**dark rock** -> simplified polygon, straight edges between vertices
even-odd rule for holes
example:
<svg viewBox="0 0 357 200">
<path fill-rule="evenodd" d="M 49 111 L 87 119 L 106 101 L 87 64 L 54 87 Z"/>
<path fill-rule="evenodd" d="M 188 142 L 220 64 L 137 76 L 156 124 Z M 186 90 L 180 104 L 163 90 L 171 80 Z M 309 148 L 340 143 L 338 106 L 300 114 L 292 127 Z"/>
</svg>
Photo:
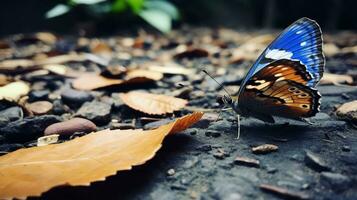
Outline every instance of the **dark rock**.
<svg viewBox="0 0 357 200">
<path fill-rule="evenodd" d="M 102 124 L 107 124 L 110 120 L 111 105 L 101 102 L 94 100 L 96 101 L 88 102 L 84 103 L 75 115 L 81 117 L 85 118 L 97 124 L 104 125 Z"/>
<path fill-rule="evenodd" d="M 32 102 L 42 100 L 48 100 L 48 96 L 50 92 L 49 90 L 36 90 L 31 92 L 30 92 L 29 96 L 29 100 L 27 101 Z"/>
<path fill-rule="evenodd" d="M 351 151 L 350 146 L 346 145 L 345 144 L 342 148 L 342 151 L 346 152 L 350 152 Z"/>
<path fill-rule="evenodd" d="M 323 171 L 330 171 L 331 169 L 331 167 L 321 158 L 316 154 L 310 151 L 306 150 L 305 159 L 305 161 L 306 165 L 315 170 L 320 172 Z"/>
<path fill-rule="evenodd" d="M 321 180 L 323 184 L 327 185 L 333 190 L 340 192 L 350 188 L 351 181 L 350 178 L 344 175 L 337 173 L 326 172 L 322 172 L 321 175 Z"/>
<path fill-rule="evenodd" d="M 4 110 L 0 111 L 0 127 L 4 126 L 10 122 L 18 120 L 23 118 L 23 113 L 22 108 L 15 106 L 17 107 L 11 107 Z"/>
<path fill-rule="evenodd" d="M 53 114 L 60 115 L 68 111 L 70 109 L 62 103 L 61 100 L 54 100 L 53 103 L 53 108 L 52 110 Z"/>
<path fill-rule="evenodd" d="M 44 132 L 46 136 L 47 135 L 55 134 L 64 135 L 71 135 L 76 132 L 80 132 L 87 133 L 94 131 L 97 129 L 96 125 L 92 122 L 86 119 L 80 118 L 74 118 L 67 121 L 61 122 L 60 122 L 52 124 L 46 128 Z"/>
<path fill-rule="evenodd" d="M 1 128 L 0 129 L 0 133 L 4 135 L 7 140 L 13 142 L 25 142 L 33 140 L 43 135 L 44 130 L 50 125 L 58 122 L 61 121 L 61 118 L 57 116 L 51 115 L 41 115 L 43 116 L 39 116 L 26 118 L 20 121 L 16 121 L 8 123 L 7 125 Z"/>
<path fill-rule="evenodd" d="M 0 144 L 3 144 L 5 141 L 5 137 L 2 135 L 0 135 Z"/>
<path fill-rule="evenodd" d="M 212 150 L 212 146 L 208 144 L 204 144 L 206 145 L 203 145 L 196 147 L 196 150 L 207 152 Z"/>
<path fill-rule="evenodd" d="M 11 152 L 21 148 L 23 148 L 25 147 L 21 144 L 4 144 L 0 145 L 0 152 Z"/>
<path fill-rule="evenodd" d="M 207 128 L 210 130 L 214 130 L 222 132 L 229 132 L 231 131 L 233 126 L 232 127 L 232 123 L 224 119 L 225 120 L 221 120 L 216 122 L 212 122 L 210 126 Z"/>
<path fill-rule="evenodd" d="M 211 130 L 207 130 L 205 133 L 205 135 L 209 137 L 213 137 L 216 138 L 221 136 L 221 133 L 217 131 Z"/>
<path fill-rule="evenodd" d="M 93 100 L 93 96 L 87 92 L 83 91 L 76 90 L 70 89 L 65 89 L 61 94 L 62 101 L 67 105 L 73 108 L 81 107 L 80 106 L 84 103 Z"/>
</svg>

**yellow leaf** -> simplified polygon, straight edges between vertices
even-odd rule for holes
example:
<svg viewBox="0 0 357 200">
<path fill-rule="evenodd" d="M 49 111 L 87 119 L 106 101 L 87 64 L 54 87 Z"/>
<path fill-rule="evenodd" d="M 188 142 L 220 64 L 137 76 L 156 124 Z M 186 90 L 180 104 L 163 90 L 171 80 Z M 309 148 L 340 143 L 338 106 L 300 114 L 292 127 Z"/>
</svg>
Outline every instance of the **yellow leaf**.
<svg viewBox="0 0 357 200">
<path fill-rule="evenodd" d="M 85 136 L 63 143 L 44 146 L 21 149 L 9 154 L 0 157 L 0 199 L 9 199 L 16 198 L 23 199 L 30 196 L 39 196 L 44 192 L 56 186 L 64 185 L 79 186 L 88 186 L 91 182 L 104 180 L 109 176 L 114 175 L 119 171 L 126 170 L 130 170 L 133 166 L 140 165 L 151 159 L 160 148 L 163 140 L 168 134 L 180 131 L 195 123 L 202 117 L 203 113 L 196 112 L 178 119 L 170 123 L 153 130 L 105 130 L 89 134 Z"/>
</svg>

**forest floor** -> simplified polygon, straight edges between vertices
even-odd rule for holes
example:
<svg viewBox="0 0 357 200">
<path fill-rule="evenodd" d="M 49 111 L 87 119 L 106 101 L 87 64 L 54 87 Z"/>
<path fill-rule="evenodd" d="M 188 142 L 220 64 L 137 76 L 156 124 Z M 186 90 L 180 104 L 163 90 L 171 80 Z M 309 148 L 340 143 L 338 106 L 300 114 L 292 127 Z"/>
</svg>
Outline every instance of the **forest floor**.
<svg viewBox="0 0 357 200">
<path fill-rule="evenodd" d="M 165 123 L 172 118 L 195 111 L 204 111 L 205 115 L 196 125 L 180 133 L 168 137 L 155 157 L 146 163 L 85 187 L 60 186 L 44 193 L 39 199 L 224 199 L 278 199 L 282 198 L 305 199 L 357 199 L 357 132 L 355 126 L 356 116 L 351 120 L 343 120 L 336 116 L 336 110 L 340 105 L 357 99 L 357 33 L 345 32 L 324 35 L 326 62 L 326 73 L 346 75 L 343 77 L 327 79 L 317 87 L 322 96 L 321 112 L 311 119 L 312 125 L 279 118 L 275 124 L 267 124 L 251 118 L 241 118 L 241 138 L 236 140 L 237 128 L 236 114 L 228 111 L 222 113 L 221 117 L 217 120 L 221 106 L 215 99 L 225 94 L 221 87 L 200 71 L 205 69 L 224 85 L 232 95 L 236 95 L 244 75 L 260 53 L 276 35 L 268 32 L 256 32 L 242 33 L 227 29 L 186 28 L 165 36 L 150 34 L 142 31 L 136 36 L 116 36 L 100 39 L 81 37 L 58 37 L 48 33 L 42 34 L 10 36 L 1 41 L 0 85 L 4 86 L 12 82 L 20 80 L 26 82 L 31 88 L 22 98 L 15 98 L 11 101 L 2 99 L 0 103 L 0 153 L 6 154 L 20 148 L 26 148 L 36 145 L 37 138 L 41 136 L 48 125 L 76 117 L 82 117 L 94 122 L 99 130 L 107 128 L 116 129 L 145 128 L 149 129 Z M 119 97 L 118 93 L 139 90 L 157 94 L 164 94 L 188 100 L 188 105 L 174 114 L 160 115 L 151 115 L 136 111 L 125 105 Z M 107 78 L 122 79 L 128 69 L 143 69 L 161 73 L 163 78 L 148 78 L 143 81 L 124 84 L 116 84 L 83 82 L 73 85 L 73 81 L 81 74 L 93 72 Z M 263 144 L 272 144 L 278 147 L 277 151 L 261 154 L 253 153 L 251 148 Z M 60 142 L 74 138 L 62 136 Z M 74 134 L 80 136 L 87 133 L 80 132 Z M 39 101 L 48 103 L 35 105 Z"/>
</svg>

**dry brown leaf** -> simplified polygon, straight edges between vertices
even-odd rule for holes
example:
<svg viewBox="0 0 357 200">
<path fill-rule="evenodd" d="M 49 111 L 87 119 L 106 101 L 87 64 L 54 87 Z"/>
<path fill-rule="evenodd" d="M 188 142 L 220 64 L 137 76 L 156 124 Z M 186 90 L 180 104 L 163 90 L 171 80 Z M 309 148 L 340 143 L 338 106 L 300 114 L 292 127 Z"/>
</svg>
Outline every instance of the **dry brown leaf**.
<svg viewBox="0 0 357 200">
<path fill-rule="evenodd" d="M 0 88 L 0 99 L 4 99 L 12 101 L 18 101 L 20 97 L 26 95 L 30 90 L 30 88 L 25 82 L 19 81 L 15 82 L 13 82 L 1 87 Z"/>
<path fill-rule="evenodd" d="M 158 72 L 153 72 L 145 70 L 135 69 L 136 70 L 131 70 L 127 72 L 125 79 L 126 80 L 107 78 L 98 74 L 92 73 L 86 73 L 82 75 L 77 78 L 72 82 L 72 86 L 76 89 L 83 90 L 93 90 L 105 87 L 124 84 L 134 84 L 145 83 L 153 81 L 157 81 L 161 79 L 163 76 L 163 74 Z"/>
<path fill-rule="evenodd" d="M 343 75 L 327 73 L 324 73 L 323 77 L 320 82 L 321 85 L 326 85 L 331 84 L 335 85 L 346 84 L 353 84 L 353 78 L 351 76 L 347 75 Z"/>
<path fill-rule="evenodd" d="M 203 113 L 194 113 L 178 119 L 171 123 L 162 126 L 156 129 L 147 131 L 139 130 L 105 130 L 94 133 L 63 143 L 38 147 L 23 149 L 18 150 L 0 157 L 0 170 L 1 174 L 0 185 L 0 199 L 10 199 L 14 198 L 23 199 L 30 196 L 39 196 L 44 192 L 56 186 L 64 185 L 79 186 L 88 186 L 92 182 L 105 180 L 107 176 L 115 175 L 118 171 L 129 170 L 134 166 L 140 165 L 151 159 L 160 148 L 163 140 L 167 135 L 183 129 L 195 123 L 202 117 Z"/>
<path fill-rule="evenodd" d="M 174 97 L 163 95 L 153 94 L 141 92 L 133 91 L 126 93 L 122 93 L 119 95 L 123 102 L 130 107 L 136 110 L 149 114 L 159 115 L 169 113 L 171 113 L 180 109 L 184 107 L 188 103 L 186 100 Z"/>
<path fill-rule="evenodd" d="M 142 78 L 150 80 L 155 81 L 161 80 L 163 78 L 163 74 L 160 72 L 153 71 L 149 70 L 137 69 L 131 69 L 133 70 L 129 70 L 126 75 L 126 79 L 127 81 L 134 78 Z"/>
<path fill-rule="evenodd" d="M 72 83 L 73 88 L 81 90 L 92 90 L 110 86 L 117 85 L 121 84 L 123 81 L 118 79 L 112 79 L 104 77 L 98 74 L 92 73 L 88 73 L 84 74 L 75 79 Z"/>
<path fill-rule="evenodd" d="M 194 70 L 192 69 L 188 69 L 180 66 L 174 65 L 167 65 L 163 66 L 153 65 L 148 67 L 149 70 L 152 71 L 160 72 L 166 74 L 175 74 L 186 75 L 190 75 L 194 74 Z"/>
</svg>

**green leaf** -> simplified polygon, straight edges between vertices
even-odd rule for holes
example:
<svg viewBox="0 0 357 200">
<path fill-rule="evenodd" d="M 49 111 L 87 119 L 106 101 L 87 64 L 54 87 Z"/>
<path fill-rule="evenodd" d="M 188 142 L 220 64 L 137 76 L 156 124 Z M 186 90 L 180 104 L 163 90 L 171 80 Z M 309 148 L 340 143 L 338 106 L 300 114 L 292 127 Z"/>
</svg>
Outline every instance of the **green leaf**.
<svg viewBox="0 0 357 200">
<path fill-rule="evenodd" d="M 127 2 L 131 8 L 133 12 L 137 14 L 142 10 L 144 3 L 145 0 L 127 0 Z"/>
<path fill-rule="evenodd" d="M 45 17 L 48 18 L 52 18 L 57 17 L 66 13 L 70 10 L 70 7 L 66 5 L 62 4 L 59 4 L 57 5 L 48 11 L 46 12 Z"/>
<path fill-rule="evenodd" d="M 147 22 L 151 25 L 159 30 L 164 33 L 168 33 L 171 29 L 172 24 L 172 19 L 170 15 L 163 11 L 162 10 L 152 9 L 149 10 L 145 9 L 140 12 L 139 15 L 141 17 Z"/>
<path fill-rule="evenodd" d="M 127 9 L 127 5 L 126 0 L 115 0 L 113 4 L 112 3 L 111 11 L 113 12 L 117 12 L 117 13 L 125 11 Z"/>
<path fill-rule="evenodd" d="M 153 0 L 149 1 L 145 1 L 144 6 L 145 8 L 150 9 L 155 9 L 163 11 L 170 15 L 172 19 L 177 20 L 181 17 L 180 16 L 178 9 L 171 3 L 167 1 L 161 0 Z"/>
<path fill-rule="evenodd" d="M 71 3 L 76 4 L 83 4 L 90 5 L 100 3 L 108 0 L 71 0 Z"/>
</svg>

